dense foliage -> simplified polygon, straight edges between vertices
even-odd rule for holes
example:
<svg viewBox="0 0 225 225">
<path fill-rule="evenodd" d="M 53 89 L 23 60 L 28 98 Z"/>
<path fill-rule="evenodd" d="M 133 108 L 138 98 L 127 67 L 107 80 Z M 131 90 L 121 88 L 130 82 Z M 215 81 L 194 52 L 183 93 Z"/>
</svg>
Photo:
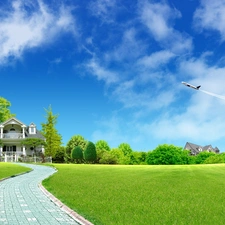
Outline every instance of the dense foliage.
<svg viewBox="0 0 225 225">
<path fill-rule="evenodd" d="M 100 141 L 97 141 L 95 145 L 96 147 L 96 151 L 103 151 L 101 150 L 106 151 L 110 151 L 110 148 L 107 142 L 103 140 L 98 140 Z"/>
<path fill-rule="evenodd" d="M 1 123 L 15 116 L 15 114 L 11 114 L 10 110 L 9 109 L 10 105 L 11 107 L 11 103 L 6 99 L 2 97 L 0 97 L 0 123 Z"/>
<path fill-rule="evenodd" d="M 25 146 L 29 146 L 32 147 L 33 150 L 35 155 L 40 155 L 41 152 L 37 152 L 36 147 L 41 146 L 45 146 L 45 144 L 46 144 L 44 140 L 37 138 L 28 138 L 23 140 L 22 139 L 21 144 Z"/>
<path fill-rule="evenodd" d="M 188 154 L 187 156 L 181 147 L 177 147 L 173 145 L 169 145 L 165 144 L 163 145 L 159 145 L 156 149 L 149 153 L 146 160 L 148 164 L 153 165 L 168 165 L 183 164 L 187 164 L 188 160 L 187 161 Z"/>
<path fill-rule="evenodd" d="M 62 146 L 57 149 L 55 154 L 53 158 L 52 157 L 53 162 L 58 163 L 64 163 L 66 160 L 66 150 L 64 146 Z"/>
<path fill-rule="evenodd" d="M 66 151 L 68 156 L 70 156 L 72 151 L 76 146 L 80 146 L 82 150 L 84 150 L 86 146 L 87 142 L 81 135 L 74 135 L 68 142 L 66 146 Z"/>
</svg>

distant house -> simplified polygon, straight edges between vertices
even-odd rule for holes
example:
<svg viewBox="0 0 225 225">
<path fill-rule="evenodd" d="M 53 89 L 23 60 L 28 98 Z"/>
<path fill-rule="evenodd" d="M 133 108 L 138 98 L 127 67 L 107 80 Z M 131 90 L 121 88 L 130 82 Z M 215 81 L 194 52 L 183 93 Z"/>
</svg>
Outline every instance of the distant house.
<svg viewBox="0 0 225 225">
<path fill-rule="evenodd" d="M 196 155 L 199 154 L 199 153 L 204 151 L 209 152 L 213 152 L 218 154 L 220 151 L 217 147 L 213 148 L 212 145 L 207 145 L 203 147 L 203 146 L 198 145 L 188 142 L 187 142 L 184 148 L 184 150 L 190 150 L 190 154 L 192 155 Z"/>
<path fill-rule="evenodd" d="M 10 118 L 10 119 L 2 123 L 0 123 L 0 141 L 2 144 L 0 147 L 0 156 L 11 157 L 13 157 L 13 161 L 17 161 L 19 157 L 24 156 L 30 156 L 34 155 L 34 151 L 37 153 L 44 153 L 44 146 L 39 146 L 34 149 L 32 146 L 25 146 L 20 142 L 28 138 L 36 138 L 40 139 L 45 140 L 45 139 L 42 134 L 38 131 L 35 124 L 33 123 L 27 126 L 16 118 Z"/>
</svg>

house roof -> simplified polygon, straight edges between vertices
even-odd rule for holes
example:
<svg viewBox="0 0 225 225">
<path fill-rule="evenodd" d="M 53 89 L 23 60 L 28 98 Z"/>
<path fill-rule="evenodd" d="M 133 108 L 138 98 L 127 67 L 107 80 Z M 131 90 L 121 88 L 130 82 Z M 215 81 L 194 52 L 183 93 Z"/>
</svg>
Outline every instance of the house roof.
<svg viewBox="0 0 225 225">
<path fill-rule="evenodd" d="M 40 133 L 41 132 L 36 129 L 36 134 L 29 134 L 28 130 L 25 131 L 25 137 L 30 138 L 36 138 L 45 139 L 44 136 Z"/>
<path fill-rule="evenodd" d="M 24 123 L 14 117 L 11 118 L 1 123 L 0 124 L 0 125 L 15 124 L 22 125 L 20 126 L 25 125 L 26 126 Z"/>
<path fill-rule="evenodd" d="M 197 153 L 198 151 L 199 153 L 199 149 L 203 147 L 199 145 L 198 145 L 188 142 L 187 142 L 184 148 L 184 149 L 188 149 L 193 151 Z"/>
<path fill-rule="evenodd" d="M 188 142 L 187 142 L 184 148 L 185 149 L 191 150 L 193 154 L 194 153 L 199 153 L 201 151 L 205 151 L 210 149 L 211 150 L 218 153 L 220 151 L 217 147 L 213 148 L 212 145 L 207 145 L 203 147 L 199 145 Z"/>
<path fill-rule="evenodd" d="M 8 120 L 3 122 L 4 123 L 0 123 L 0 125 L 3 125 L 4 126 L 8 124 L 19 124 L 17 125 L 24 126 L 25 128 L 25 137 L 28 138 L 36 138 L 45 139 L 43 135 L 36 129 L 36 133 L 34 134 L 29 134 L 28 130 L 29 128 L 29 126 L 27 126 L 22 122 L 14 117 L 13 117 L 9 119 Z M 29 125 L 32 126 L 36 127 L 36 126 L 33 122 Z"/>
</svg>

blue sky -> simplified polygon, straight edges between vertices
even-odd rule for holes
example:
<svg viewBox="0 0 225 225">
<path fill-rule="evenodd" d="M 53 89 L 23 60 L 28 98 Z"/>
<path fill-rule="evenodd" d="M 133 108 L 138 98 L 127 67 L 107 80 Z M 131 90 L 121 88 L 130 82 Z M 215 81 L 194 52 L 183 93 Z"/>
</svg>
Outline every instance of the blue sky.
<svg viewBox="0 0 225 225">
<path fill-rule="evenodd" d="M 134 151 L 147 151 L 152 150 L 160 144 L 172 144 L 183 147 L 187 141 L 201 145 L 211 144 L 218 147 L 221 151 L 225 151 L 225 101 L 198 91 L 186 87 L 180 83 L 185 81 L 195 85 L 202 85 L 201 89 L 221 95 L 225 95 L 225 4 L 224 0 L 181 0 L 159 1 L 146 0 L 140 1 L 116 0 L 92 0 L 88 1 L 76 0 L 14 0 L 5 0 L 0 2 L 0 76 L 1 82 L 0 95 L 11 102 L 11 112 L 16 114 L 16 118 L 27 124 L 34 122 L 41 130 L 41 123 L 45 121 L 45 109 L 51 104 L 54 114 L 59 114 L 57 128 L 62 137 L 65 145 L 73 135 L 81 134 L 85 139 L 95 142 L 99 140 L 105 140 L 113 148 L 124 142 L 129 143 Z"/>
</svg>

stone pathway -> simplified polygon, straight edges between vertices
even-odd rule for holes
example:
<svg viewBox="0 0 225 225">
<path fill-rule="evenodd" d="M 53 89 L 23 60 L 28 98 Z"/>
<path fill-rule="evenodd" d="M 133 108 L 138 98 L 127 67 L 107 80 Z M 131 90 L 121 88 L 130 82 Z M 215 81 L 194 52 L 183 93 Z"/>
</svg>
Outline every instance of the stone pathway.
<svg viewBox="0 0 225 225">
<path fill-rule="evenodd" d="M 3 225 L 7 224 L 10 225 L 21 225 L 19 224 L 28 225 L 38 225 L 36 224 L 45 225 L 76 225 L 80 224 L 72 218 L 65 212 L 59 207 L 50 200 L 40 189 L 37 185 L 44 179 L 52 175 L 55 171 L 53 168 L 45 166 L 34 165 L 28 164 L 23 165 L 29 167 L 33 169 L 33 171 L 29 173 L 11 178 L 5 180 L 0 182 L 0 224 Z"/>
</svg>

